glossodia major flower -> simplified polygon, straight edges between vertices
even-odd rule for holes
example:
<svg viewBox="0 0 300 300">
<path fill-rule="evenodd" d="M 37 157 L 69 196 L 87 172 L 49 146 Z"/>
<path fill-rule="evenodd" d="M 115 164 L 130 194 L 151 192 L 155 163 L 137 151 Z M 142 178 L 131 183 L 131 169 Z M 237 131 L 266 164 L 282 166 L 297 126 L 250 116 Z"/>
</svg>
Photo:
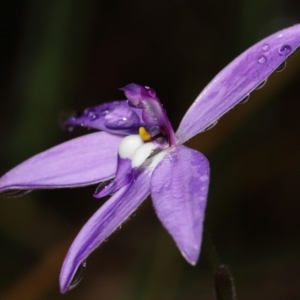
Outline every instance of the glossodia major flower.
<svg viewBox="0 0 300 300">
<path fill-rule="evenodd" d="M 286 59 L 300 46 L 300 25 L 296 25 L 269 36 L 248 49 L 222 70 L 208 85 L 197 98 L 183 118 L 178 129 L 175 133 L 157 96 L 153 89 L 135 84 L 130 84 L 123 88 L 127 100 L 110 102 L 85 110 L 81 116 L 67 120 L 65 124 L 72 127 L 79 125 L 101 130 L 61 144 L 31 158 L 14 168 L 0 178 L 0 190 L 4 195 L 9 196 L 36 189 L 74 187 L 89 185 L 112 180 L 107 184 L 100 184 L 93 195 L 98 198 L 113 194 L 87 222 L 76 237 L 64 261 L 60 277 L 61 292 L 64 293 L 77 285 L 81 278 L 86 259 L 111 233 L 123 223 L 150 194 L 158 217 L 172 237 L 183 256 L 192 265 L 196 264 L 200 253 L 203 223 L 209 183 L 209 164 L 204 155 L 195 150 L 185 147 L 183 143 L 216 122 L 225 113 L 248 96 L 250 92 L 261 86 L 272 72 L 281 69 Z"/>
</svg>

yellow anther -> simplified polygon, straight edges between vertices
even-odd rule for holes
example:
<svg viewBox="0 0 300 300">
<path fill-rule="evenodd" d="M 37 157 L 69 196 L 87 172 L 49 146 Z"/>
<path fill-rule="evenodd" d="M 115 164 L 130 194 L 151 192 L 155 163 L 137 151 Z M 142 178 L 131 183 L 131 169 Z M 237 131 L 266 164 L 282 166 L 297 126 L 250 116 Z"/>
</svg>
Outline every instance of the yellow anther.
<svg viewBox="0 0 300 300">
<path fill-rule="evenodd" d="M 151 136 L 146 130 L 144 127 L 140 127 L 139 130 L 139 134 L 143 141 L 146 142 L 150 141 L 151 140 Z"/>
</svg>

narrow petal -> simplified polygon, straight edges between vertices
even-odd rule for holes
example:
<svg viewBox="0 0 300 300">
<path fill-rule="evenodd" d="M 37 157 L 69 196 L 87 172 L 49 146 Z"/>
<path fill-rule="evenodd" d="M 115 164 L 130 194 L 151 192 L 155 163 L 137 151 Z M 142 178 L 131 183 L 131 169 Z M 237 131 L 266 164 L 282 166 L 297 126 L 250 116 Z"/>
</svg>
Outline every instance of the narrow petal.
<svg viewBox="0 0 300 300">
<path fill-rule="evenodd" d="M 180 143 L 183 143 L 192 137 L 217 121 L 220 117 L 237 104 L 248 96 L 250 92 L 261 85 L 277 68 L 281 66 L 284 62 L 300 45 L 300 24 L 280 31 L 260 41 L 248 49 L 234 60 L 219 73 L 206 87 L 200 94 L 185 115 L 180 125 L 176 135 Z"/>
<path fill-rule="evenodd" d="M 157 166 L 153 173 L 151 180 L 151 195 L 156 212 L 159 218 L 166 229 L 170 233 L 185 259 L 191 264 L 196 264 L 199 256 L 201 245 L 203 224 L 209 181 L 209 164 L 204 155 L 196 151 L 181 145 L 172 149 Z"/>
<path fill-rule="evenodd" d="M 15 190 L 28 190 L 46 188 L 57 188 L 77 186 L 82 186 L 96 183 L 114 176 L 117 167 L 118 147 L 123 137 L 103 132 L 97 132 L 80 137 L 61 144 L 34 156 L 12 169 L 0 178 L 0 191 Z"/>
<path fill-rule="evenodd" d="M 94 194 L 94 197 L 99 198 L 106 196 L 109 194 L 113 193 L 122 187 L 128 184 L 131 180 L 132 171 L 131 164 L 131 160 L 129 159 L 122 159 L 119 155 L 118 158 L 118 164 L 116 174 L 114 178 L 110 183 L 106 185 L 100 184 L 97 188 Z"/>
<path fill-rule="evenodd" d="M 77 276 L 78 270 L 82 264 L 84 264 L 87 257 L 115 230 L 133 213 L 150 192 L 150 179 L 151 173 L 149 170 L 145 170 L 130 184 L 122 188 L 113 196 L 91 217 L 78 234 L 68 252 L 63 265 L 60 276 L 60 282 L 61 292 L 64 293 L 76 286 L 75 282 L 78 283 Z"/>
<path fill-rule="evenodd" d="M 129 134 L 134 134 L 138 133 L 138 128 L 141 126 L 145 126 L 145 123 L 142 119 L 142 112 L 138 109 L 133 108 L 128 105 L 127 100 L 122 100 L 102 104 L 95 107 L 88 108 L 84 110 L 83 114 L 76 117 L 72 117 L 66 120 L 65 124 L 68 128 L 72 128 L 75 126 L 80 126 L 92 128 L 118 134 L 126 135 Z"/>
<path fill-rule="evenodd" d="M 145 122 L 150 125 L 155 126 L 159 126 L 161 132 L 167 136 L 170 142 L 170 146 L 176 144 L 176 140 L 175 136 L 174 131 L 164 109 L 163 108 L 161 103 L 154 90 L 147 86 L 138 85 L 133 83 L 131 83 L 120 90 L 123 90 L 128 100 L 129 105 L 133 107 L 140 108 L 142 111 L 142 117 Z"/>
</svg>

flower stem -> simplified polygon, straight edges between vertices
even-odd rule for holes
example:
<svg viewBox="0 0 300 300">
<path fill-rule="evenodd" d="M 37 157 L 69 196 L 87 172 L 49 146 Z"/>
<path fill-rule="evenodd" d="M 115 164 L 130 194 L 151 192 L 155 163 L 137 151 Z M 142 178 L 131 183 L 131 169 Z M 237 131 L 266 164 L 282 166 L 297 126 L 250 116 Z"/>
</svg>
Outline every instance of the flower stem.
<svg viewBox="0 0 300 300">
<path fill-rule="evenodd" d="M 232 276 L 229 270 L 229 267 L 223 264 L 221 264 L 216 249 L 208 232 L 204 230 L 203 243 L 203 250 L 207 258 L 210 267 L 214 275 L 214 280 L 215 294 L 216 300 L 236 300 L 236 295 L 233 277 Z"/>
</svg>

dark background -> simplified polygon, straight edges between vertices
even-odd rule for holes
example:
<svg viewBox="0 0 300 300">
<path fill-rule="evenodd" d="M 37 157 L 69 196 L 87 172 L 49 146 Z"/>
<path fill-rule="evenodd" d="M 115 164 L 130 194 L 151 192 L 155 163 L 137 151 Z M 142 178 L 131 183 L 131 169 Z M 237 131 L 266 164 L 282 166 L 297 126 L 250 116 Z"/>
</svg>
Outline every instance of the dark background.
<svg viewBox="0 0 300 300">
<path fill-rule="evenodd" d="M 300 9 L 297 0 L 247 0 L 243 1 L 205 0 L 134 0 L 130 1 L 100 0 L 11 1 L 7 0 L 0 4 L 0 146 L 0 173 L 2 174 L 23 160 L 54 145 L 85 133 L 82 127 L 71 133 L 62 131 L 59 124 L 60 116 L 71 110 L 81 110 L 89 106 L 116 99 L 122 99 L 123 95 L 117 88 L 132 82 L 151 86 L 156 90 L 175 129 L 194 99 L 215 74 L 246 48 L 271 33 L 300 21 Z M 204 153 L 210 159 L 212 176 L 205 223 L 218 252 L 221 261 L 229 265 L 235 281 L 238 299 L 300 299 L 300 201 L 300 178 L 299 174 L 300 160 L 300 53 L 290 58 L 284 71 L 273 74 L 264 88 L 251 94 L 250 100 L 245 104 L 239 105 L 220 120 L 214 128 L 193 138 L 187 145 Z M 17 199 L 0 198 L 0 299 L 67 299 L 115 299 L 119 300 L 186 299 L 214 299 L 213 276 L 204 252 L 196 267 L 189 266 L 180 255 L 173 242 L 155 216 L 150 199 L 145 202 L 131 219 L 90 257 L 84 279 L 78 287 L 64 296 L 59 294 L 58 279 L 60 268 L 69 246 L 78 231 L 103 201 L 92 197 L 95 186 L 78 189 L 37 191 Z"/>
</svg>

